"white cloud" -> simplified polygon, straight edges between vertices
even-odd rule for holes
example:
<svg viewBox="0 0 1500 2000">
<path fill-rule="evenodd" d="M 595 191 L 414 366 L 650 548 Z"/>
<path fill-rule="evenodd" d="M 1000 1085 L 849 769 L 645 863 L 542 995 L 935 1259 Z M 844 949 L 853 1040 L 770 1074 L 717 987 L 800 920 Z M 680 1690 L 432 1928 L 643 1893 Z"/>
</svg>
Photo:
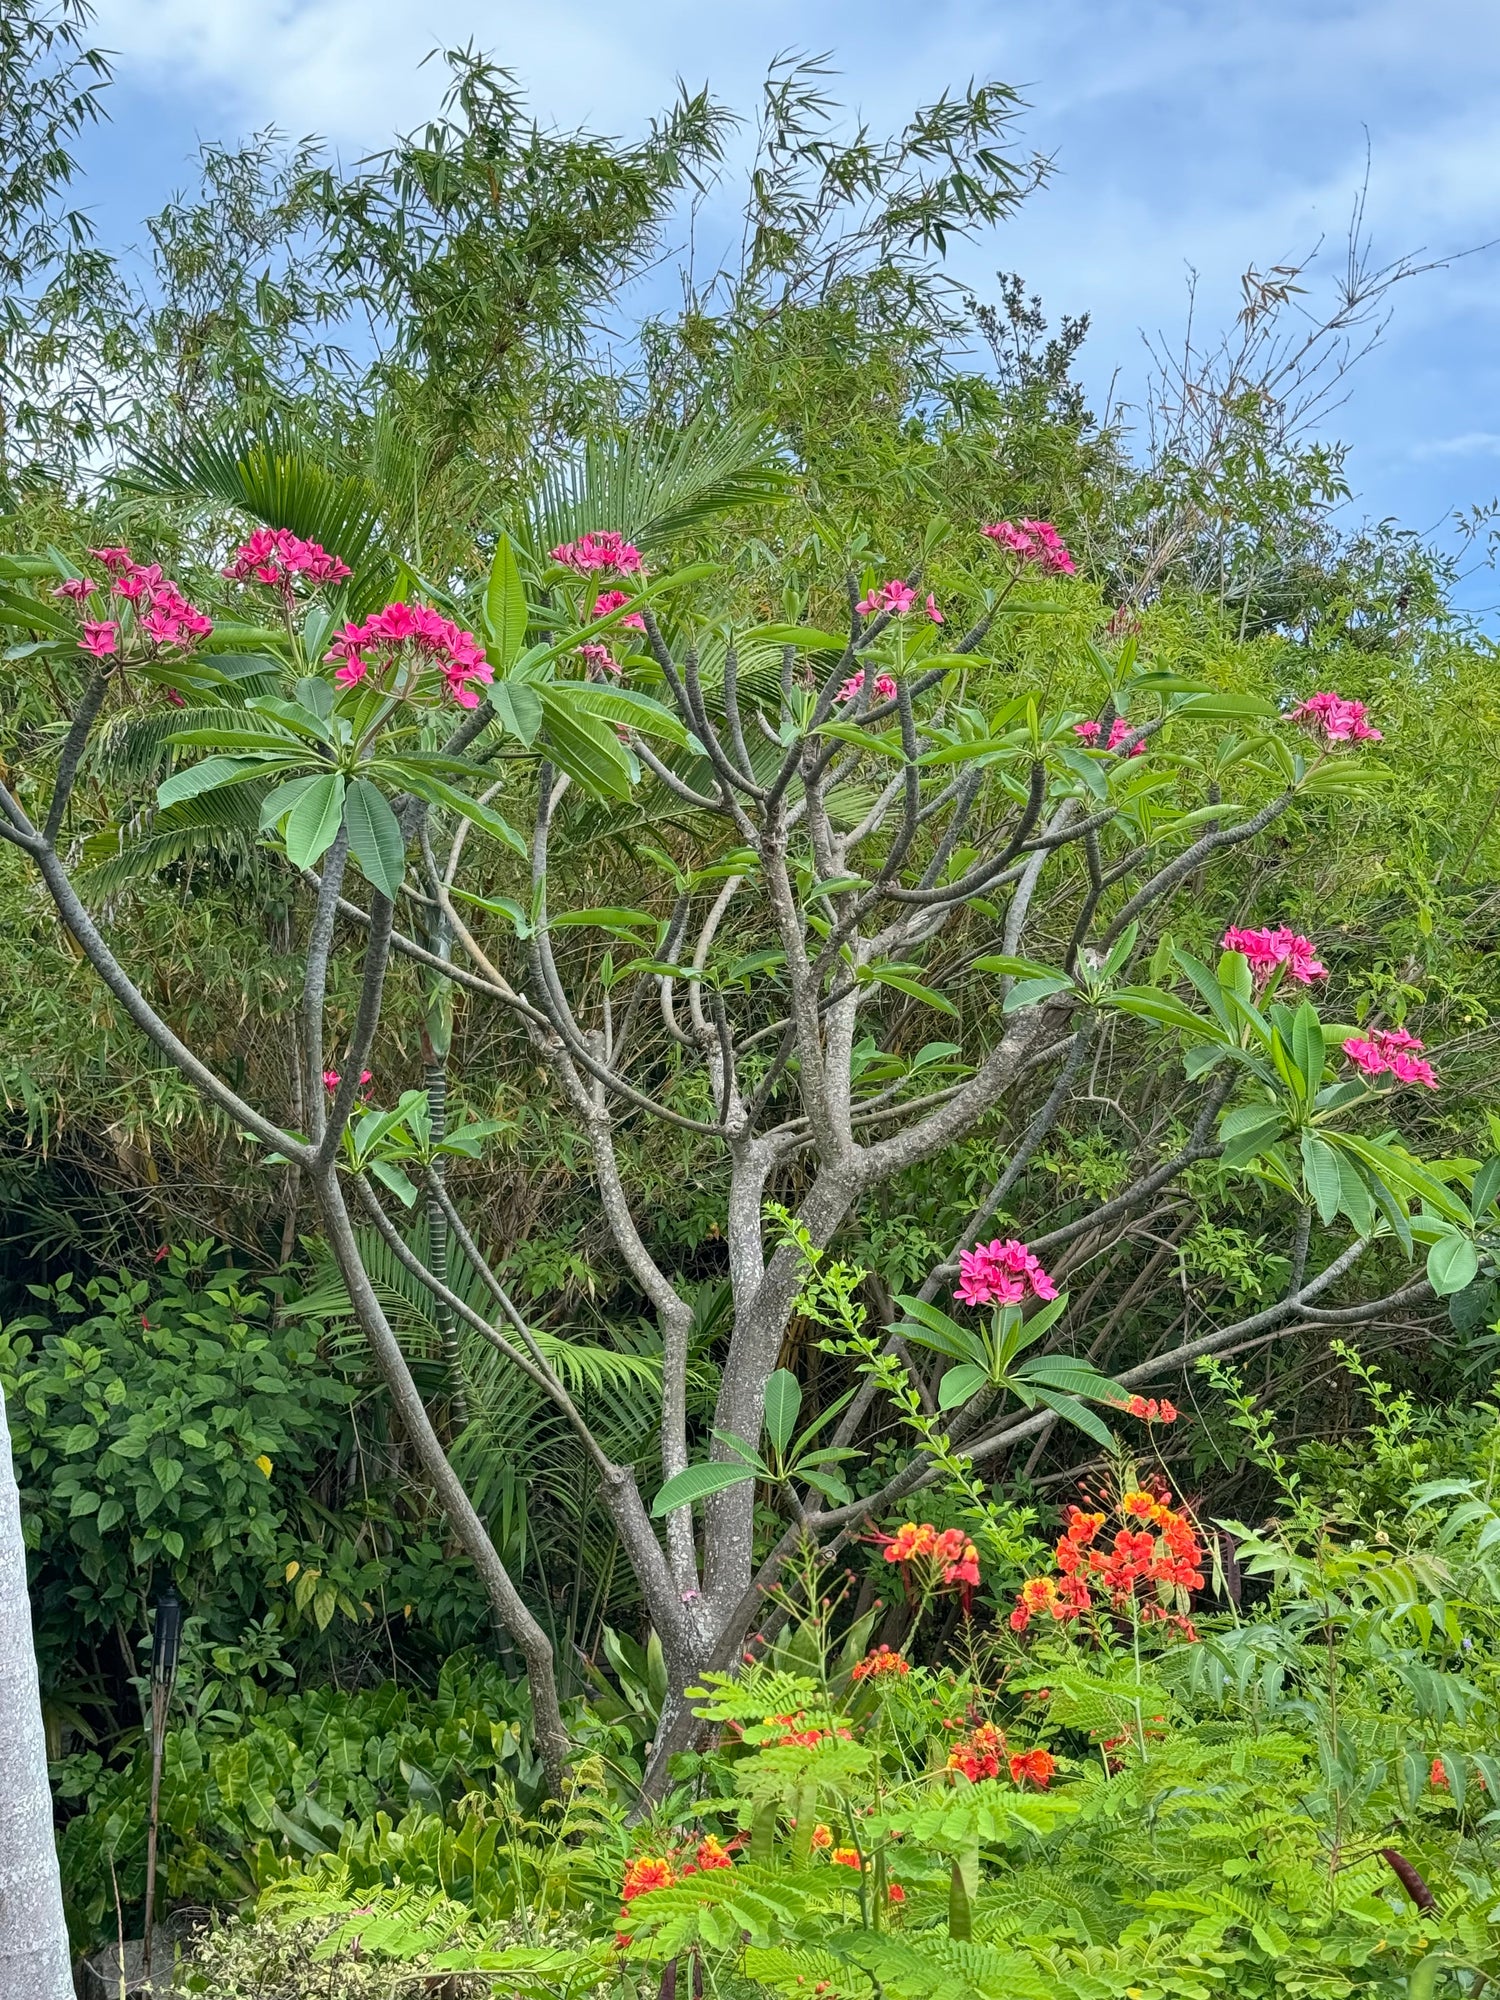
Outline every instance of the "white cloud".
<svg viewBox="0 0 1500 2000">
<path fill-rule="evenodd" d="M 1411 456 L 1418 460 L 1500 456 L 1500 432 L 1474 430 L 1443 438 L 1425 440 L 1413 446 Z"/>
</svg>

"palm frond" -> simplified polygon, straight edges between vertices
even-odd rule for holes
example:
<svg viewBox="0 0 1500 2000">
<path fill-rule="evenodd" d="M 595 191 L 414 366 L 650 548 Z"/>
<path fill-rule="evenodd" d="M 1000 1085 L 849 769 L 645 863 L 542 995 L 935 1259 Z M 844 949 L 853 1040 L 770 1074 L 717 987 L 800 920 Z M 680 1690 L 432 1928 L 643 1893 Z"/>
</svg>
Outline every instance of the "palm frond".
<svg viewBox="0 0 1500 2000">
<path fill-rule="evenodd" d="M 725 423 L 706 411 L 682 429 L 660 426 L 588 443 L 577 458 L 550 467 L 526 501 L 525 537 L 534 559 L 541 560 L 550 547 L 594 529 L 618 529 L 639 545 L 649 549 L 735 509 L 781 501 L 789 492 L 791 476 L 770 434 L 760 422 Z"/>
<path fill-rule="evenodd" d="M 115 474 L 115 483 L 127 492 L 218 502 L 270 527 L 284 528 L 321 544 L 355 570 L 360 596 L 377 594 L 394 570 L 394 560 L 384 541 L 382 495 L 362 470 L 331 465 L 327 447 L 303 434 L 286 419 L 271 419 L 251 433 L 227 430 L 145 450 Z"/>
<path fill-rule="evenodd" d="M 260 781 L 203 795 L 155 812 L 141 822 L 148 830 L 137 834 L 127 827 L 107 828 L 87 838 L 82 847 L 79 880 L 96 897 L 110 896 L 181 861 L 224 856 L 248 865 L 255 853 L 259 835 L 259 810 L 270 781 Z"/>
</svg>

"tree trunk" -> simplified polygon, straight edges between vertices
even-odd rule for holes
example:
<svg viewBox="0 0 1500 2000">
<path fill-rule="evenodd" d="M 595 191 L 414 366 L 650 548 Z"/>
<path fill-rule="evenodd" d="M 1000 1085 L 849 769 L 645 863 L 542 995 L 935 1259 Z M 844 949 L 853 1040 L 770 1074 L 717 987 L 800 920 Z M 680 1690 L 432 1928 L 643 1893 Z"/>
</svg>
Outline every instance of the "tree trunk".
<svg viewBox="0 0 1500 2000">
<path fill-rule="evenodd" d="M 53 1818 L 19 1504 L 3 1397 L 0 1393 L 0 1992 L 32 2000 L 73 2000 L 74 1991 L 53 1828 Z"/>
</svg>

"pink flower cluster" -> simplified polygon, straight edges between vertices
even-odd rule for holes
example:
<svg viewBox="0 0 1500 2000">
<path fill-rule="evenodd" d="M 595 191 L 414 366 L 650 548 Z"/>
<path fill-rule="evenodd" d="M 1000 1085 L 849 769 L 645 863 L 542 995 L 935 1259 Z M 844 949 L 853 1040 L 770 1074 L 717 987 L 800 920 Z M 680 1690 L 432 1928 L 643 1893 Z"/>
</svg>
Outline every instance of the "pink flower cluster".
<svg viewBox="0 0 1500 2000">
<path fill-rule="evenodd" d="M 404 657 L 441 672 L 449 696 L 462 708 L 475 709 L 480 699 L 476 686 L 489 683 L 494 676 L 478 639 L 429 607 L 397 602 L 370 616 L 360 625 L 346 624 L 334 639 L 326 660 L 339 662 L 334 678 L 346 687 L 359 683 L 372 668 L 379 672 Z"/>
<path fill-rule="evenodd" d="M 550 551 L 552 559 L 582 575 L 606 572 L 637 575 L 644 568 L 640 551 L 616 530 L 588 532 L 574 542 L 561 545 Z"/>
<path fill-rule="evenodd" d="M 1330 690 L 1314 694 L 1290 712 L 1289 719 L 1300 722 L 1321 738 L 1326 747 L 1345 742 L 1383 740 L 1382 732 L 1368 725 L 1366 706 L 1357 700 L 1347 699 Z"/>
<path fill-rule="evenodd" d="M 1126 718 L 1117 716 L 1112 723 L 1109 736 L 1104 746 L 1107 751 L 1114 752 L 1125 738 L 1132 733 L 1133 726 Z M 1090 745 L 1094 744 L 1101 732 L 1101 724 L 1096 720 L 1088 720 L 1074 724 L 1074 733 Z M 1145 747 L 1144 743 L 1136 743 L 1128 754 L 1132 757 L 1141 755 Z"/>
<path fill-rule="evenodd" d="M 1401 1083 L 1420 1084 L 1429 1089 L 1438 1089 L 1438 1080 L 1432 1065 L 1419 1056 L 1424 1047 L 1423 1041 L 1399 1028 L 1374 1030 L 1368 1037 L 1351 1037 L 1342 1044 L 1344 1055 L 1369 1077 L 1391 1074 Z"/>
<path fill-rule="evenodd" d="M 889 613 L 899 617 L 904 616 L 912 609 L 917 599 L 917 591 L 900 579 L 893 579 L 878 588 L 874 587 L 856 605 L 856 612 L 861 616 Z M 933 594 L 929 592 L 925 606 L 927 615 L 933 623 L 940 625 L 945 621 Z"/>
<path fill-rule="evenodd" d="M 622 669 L 607 645 L 596 643 L 584 643 L 578 650 L 585 663 L 588 679 L 597 680 L 604 673 L 617 677 L 621 675 Z"/>
<path fill-rule="evenodd" d="M 630 601 L 626 593 L 613 589 L 599 593 L 592 609 L 591 616 L 594 620 L 606 617 L 623 607 Z M 644 619 L 639 612 L 627 614 L 620 622 L 623 627 L 641 631 L 645 629 Z"/>
<path fill-rule="evenodd" d="M 996 1239 L 987 1245 L 980 1244 L 960 1255 L 960 1282 L 954 1294 L 956 1300 L 966 1305 L 1019 1304 L 1028 1294 L 1045 1301 L 1057 1298 L 1057 1288 L 1034 1254 L 1020 1241 Z"/>
<path fill-rule="evenodd" d="M 1221 942 L 1223 950 L 1240 952 L 1246 957 L 1257 984 L 1264 985 L 1279 969 L 1294 982 L 1305 985 L 1328 976 L 1327 969 L 1317 958 L 1311 940 L 1284 927 L 1273 930 L 1229 927 Z"/>
<path fill-rule="evenodd" d="M 1076 566 L 1054 525 L 1048 522 L 1023 519 L 1018 525 L 1005 521 L 982 525 L 980 533 L 1018 557 L 1022 564 L 1032 563 L 1047 571 L 1076 574 Z"/>
<path fill-rule="evenodd" d="M 286 529 L 260 528 L 236 549 L 230 565 L 221 572 L 229 581 L 254 582 L 277 588 L 289 597 L 295 579 L 300 577 L 309 588 L 316 589 L 342 582 L 351 574 L 348 566 L 317 543 L 302 539 Z"/>
<path fill-rule="evenodd" d="M 842 704 L 857 698 L 865 684 L 870 680 L 870 670 L 866 669 L 845 680 L 838 689 L 835 699 Z M 882 702 L 894 699 L 898 691 L 898 684 L 893 676 L 882 672 L 874 676 L 873 685 L 875 700 Z"/>
<path fill-rule="evenodd" d="M 323 1083 L 326 1090 L 331 1093 L 336 1092 L 341 1082 L 340 1073 L 332 1069 L 328 1069 L 323 1072 Z M 367 1068 L 360 1072 L 359 1085 L 360 1093 L 364 1092 L 373 1080 L 372 1072 Z"/>
<path fill-rule="evenodd" d="M 118 655 L 127 618 L 133 620 L 135 630 L 155 649 L 186 648 L 213 631 L 212 621 L 190 604 L 173 581 L 164 577 L 159 565 L 138 565 L 125 547 L 109 547 L 89 552 L 108 574 L 110 596 L 119 603 L 107 607 L 117 615 L 84 622 L 80 649 L 101 660 Z M 101 588 L 92 578 L 67 579 L 52 594 L 82 605 Z"/>
</svg>

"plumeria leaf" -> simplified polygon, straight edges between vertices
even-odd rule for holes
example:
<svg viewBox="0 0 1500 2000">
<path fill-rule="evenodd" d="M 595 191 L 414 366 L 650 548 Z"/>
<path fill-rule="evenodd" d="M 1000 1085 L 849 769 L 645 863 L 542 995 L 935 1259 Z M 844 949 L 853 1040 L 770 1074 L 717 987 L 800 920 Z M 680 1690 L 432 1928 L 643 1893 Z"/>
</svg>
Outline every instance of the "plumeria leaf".
<svg viewBox="0 0 1500 2000">
<path fill-rule="evenodd" d="M 537 690 L 527 682 L 519 680 L 495 680 L 487 689 L 488 700 L 508 732 L 529 748 L 536 738 L 543 721 L 543 706 Z"/>
<path fill-rule="evenodd" d="M 366 1172 L 379 1181 L 402 1202 L 403 1206 L 410 1208 L 416 1201 L 417 1189 L 405 1173 L 390 1161 L 374 1159 L 367 1162 Z"/>
<path fill-rule="evenodd" d="M 288 780 L 272 789 L 262 802 L 259 817 L 259 830 L 264 832 L 280 823 L 293 809 L 298 801 L 311 786 L 319 782 L 320 774 L 315 773 Z"/>
<path fill-rule="evenodd" d="M 914 1297 L 900 1295 L 895 1302 L 908 1317 L 890 1327 L 892 1333 L 958 1359 L 976 1359 L 985 1353 L 984 1343 L 972 1330 L 956 1322 L 937 1307 Z"/>
<path fill-rule="evenodd" d="M 1070 1395 L 1038 1387 L 1034 1392 L 1036 1400 L 1044 1404 L 1065 1420 L 1087 1434 L 1107 1450 L 1114 1450 L 1116 1442 L 1113 1434 L 1105 1423 L 1081 1401 Z"/>
<path fill-rule="evenodd" d="M 394 812 L 381 791 L 368 778 L 357 778 L 349 785 L 346 806 L 350 851 L 364 876 L 378 892 L 393 901 L 398 895 L 405 869 L 405 841 Z"/>
<path fill-rule="evenodd" d="M 942 1377 L 938 1391 L 939 1409 L 949 1410 L 967 1402 L 990 1383 L 988 1368 L 975 1364 L 965 1364 L 949 1370 Z"/>
<path fill-rule="evenodd" d="M 751 1466 L 716 1463 L 704 1463 L 689 1467 L 666 1482 L 653 1501 L 651 1512 L 652 1518 L 661 1518 L 679 1508 L 691 1505 L 713 1494 L 755 1479 L 757 1474 Z"/>
<path fill-rule="evenodd" d="M 1127 1392 L 1117 1383 L 1094 1368 L 1086 1361 L 1063 1355 L 1041 1355 L 1022 1363 L 1016 1375 L 1029 1384 L 1099 1401 L 1116 1408 L 1126 1400 Z"/>
<path fill-rule="evenodd" d="M 1304 1132 L 1301 1141 L 1304 1184 L 1317 1209 L 1320 1218 L 1325 1225 L 1333 1221 L 1342 1203 L 1342 1183 L 1338 1157 L 1328 1144 L 1311 1132 Z"/>
<path fill-rule="evenodd" d="M 171 775 L 158 788 L 158 805 L 167 807 L 227 785 L 242 783 L 268 775 L 279 760 L 263 758 L 236 758 L 224 756 L 212 756 Z"/>
<path fill-rule="evenodd" d="M 1500 1156 L 1490 1160 L 1480 1167 L 1473 1180 L 1471 1194 L 1471 1208 L 1476 1217 L 1482 1215 L 1493 1203 L 1500 1192 Z"/>
<path fill-rule="evenodd" d="M 1444 1233 L 1429 1248 L 1426 1266 L 1428 1279 L 1435 1293 L 1441 1298 L 1462 1291 L 1474 1280 L 1478 1271 L 1478 1253 L 1472 1241 L 1455 1231 Z"/>
<path fill-rule="evenodd" d="M 1043 976 L 1019 980 L 1006 996 L 1002 1006 L 1002 1013 L 1009 1014 L 1038 1003 L 1060 992 L 1072 990 L 1074 983 L 1067 975 L 1053 972 Z"/>
<path fill-rule="evenodd" d="M 299 798 L 287 819 L 284 835 L 288 858 L 294 867 L 301 869 L 313 866 L 334 842 L 342 823 L 346 783 L 339 772 L 326 772 L 318 777 Z"/>
<path fill-rule="evenodd" d="M 767 1436 L 778 1454 L 784 1454 L 794 1432 L 802 1403 L 802 1390 L 794 1374 L 787 1369 L 776 1369 L 768 1380 L 765 1393 L 765 1427 Z"/>
<path fill-rule="evenodd" d="M 501 674 L 505 674 L 524 648 L 528 614 L 524 583 L 513 545 L 508 534 L 503 532 L 498 536 L 484 600 L 484 618 L 490 642 L 489 652 L 492 663 Z"/>
</svg>

